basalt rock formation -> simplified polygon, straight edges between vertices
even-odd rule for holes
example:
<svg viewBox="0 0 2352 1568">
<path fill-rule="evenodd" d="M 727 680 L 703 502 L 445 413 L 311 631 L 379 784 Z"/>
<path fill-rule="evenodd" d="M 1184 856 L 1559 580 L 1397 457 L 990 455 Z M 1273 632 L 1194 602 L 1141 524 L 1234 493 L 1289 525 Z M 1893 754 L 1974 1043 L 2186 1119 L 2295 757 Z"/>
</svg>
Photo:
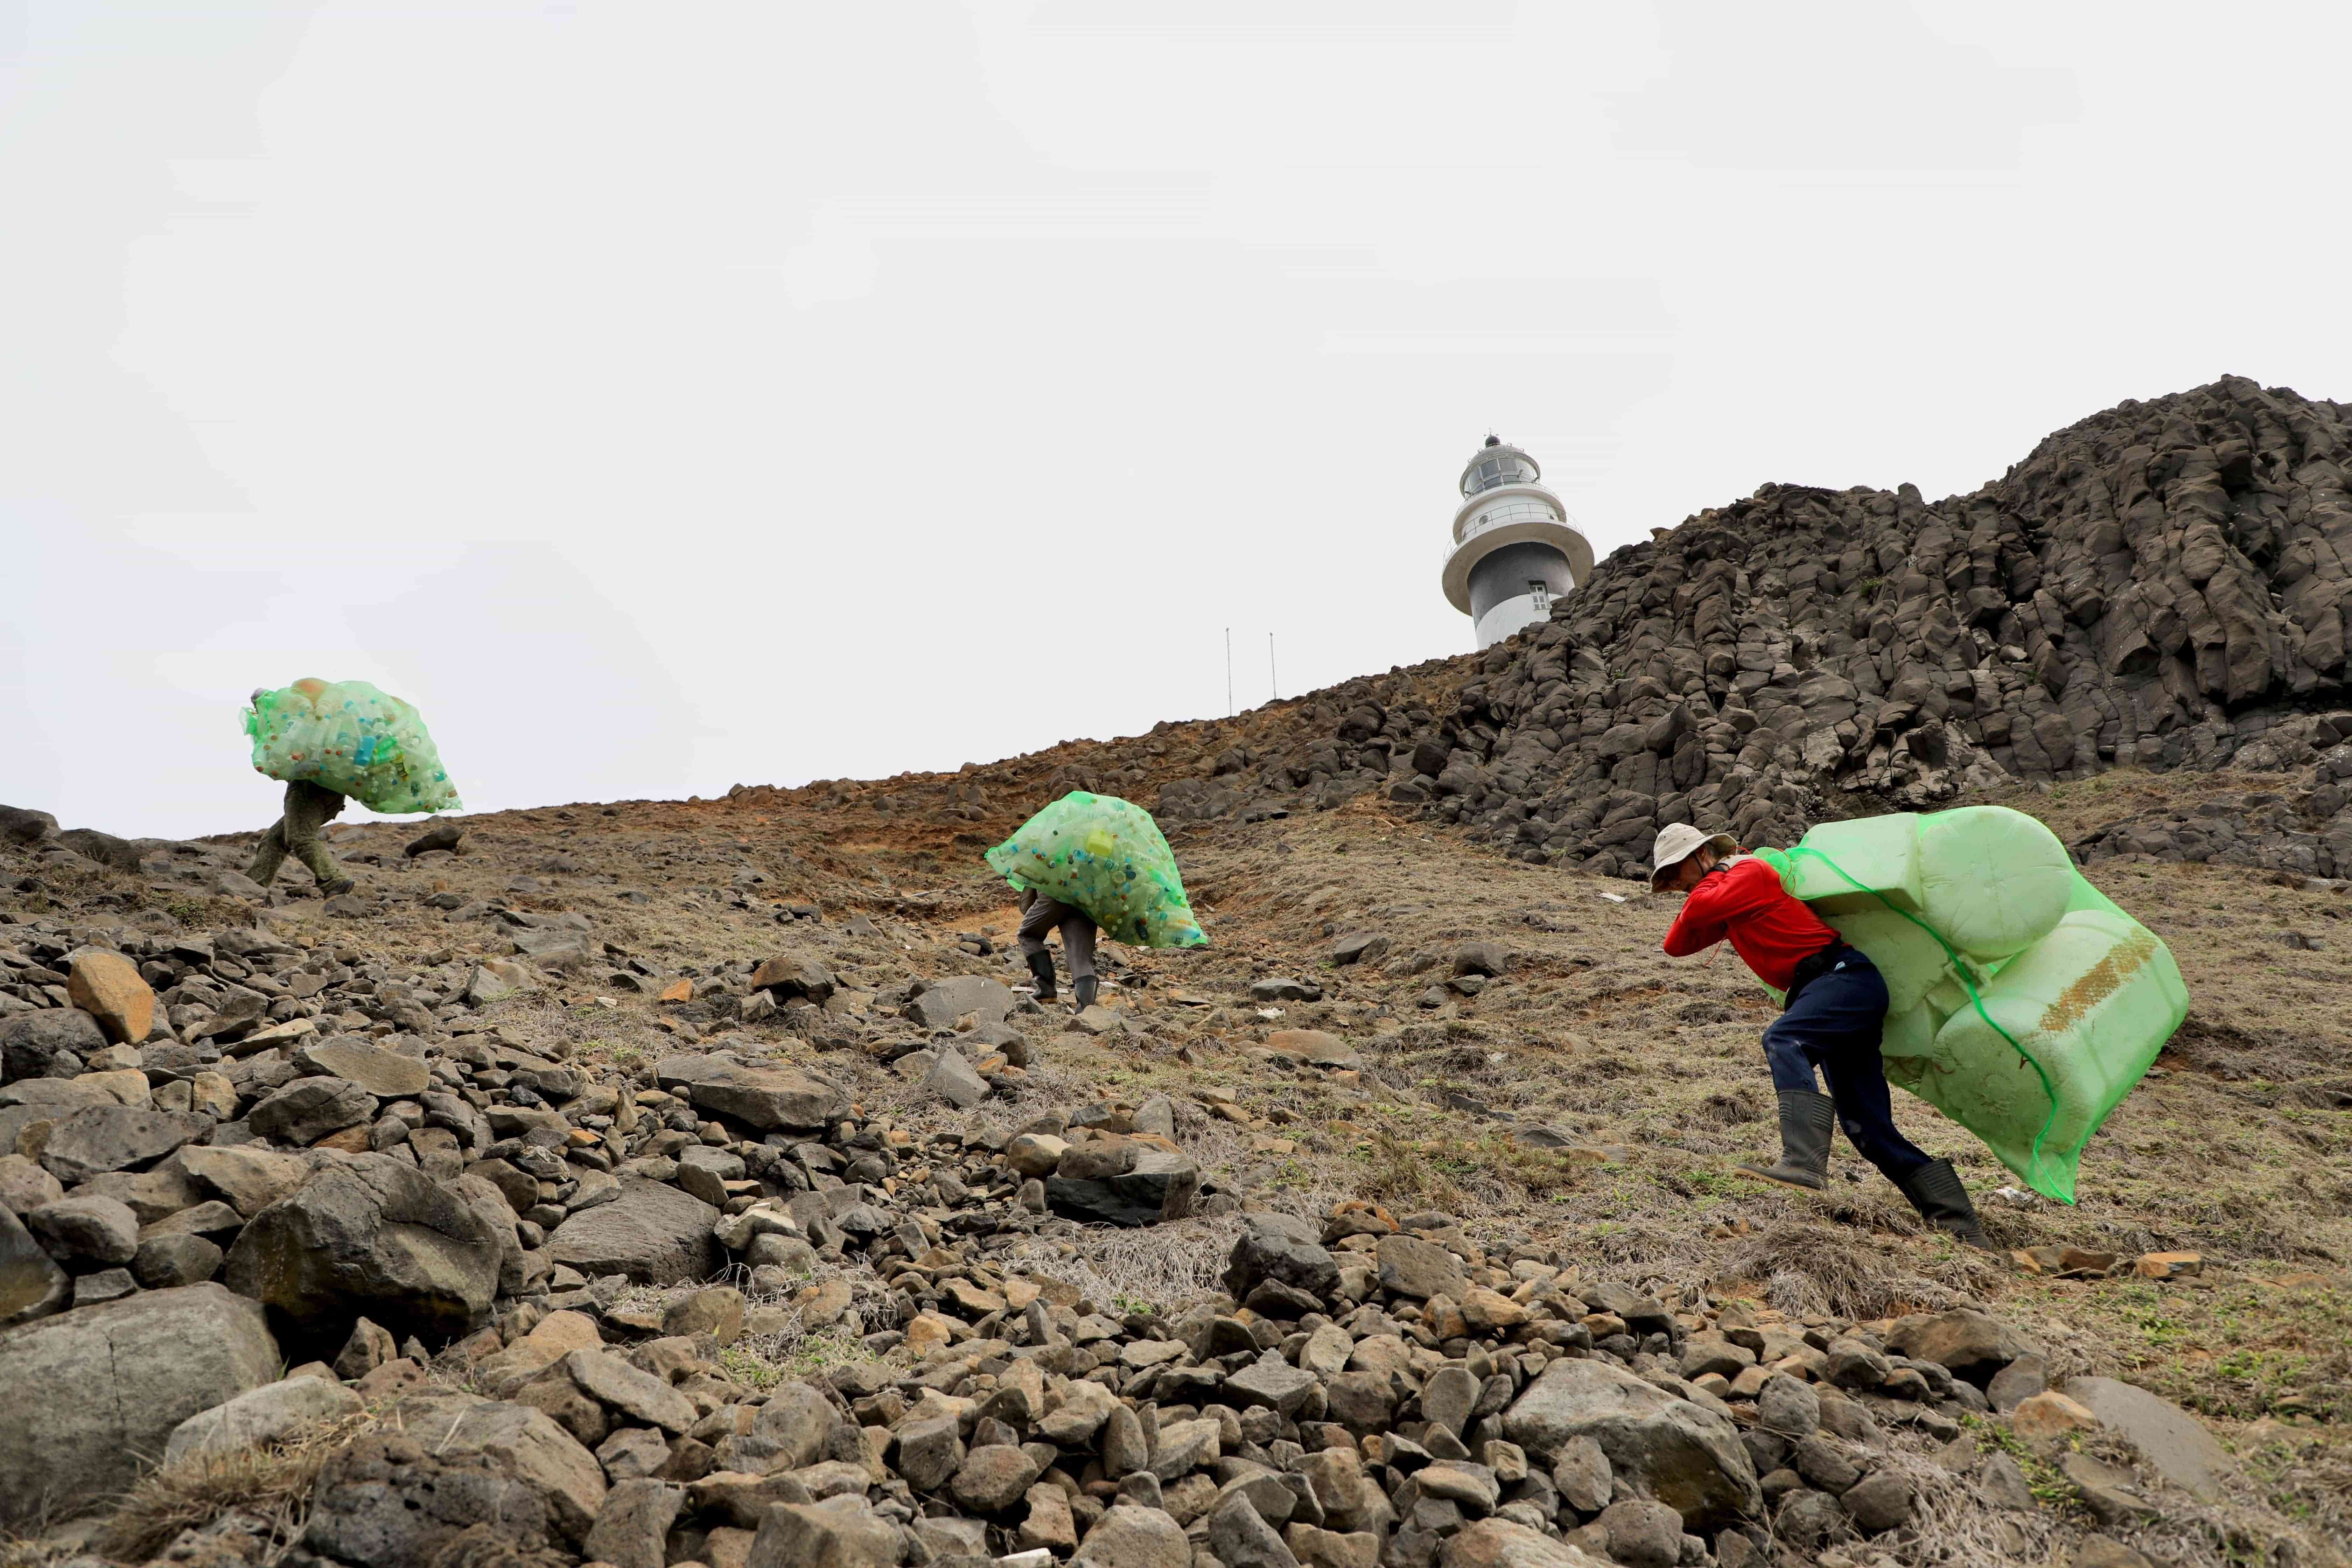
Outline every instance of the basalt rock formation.
<svg viewBox="0 0 2352 1568">
<path fill-rule="evenodd" d="M 2284 769 L 2315 763 L 2351 732 L 2343 604 L 2352 590 L 2352 409 L 2231 376 L 2185 394 L 2121 405 L 2051 436 L 2000 480 L 1931 504 L 1908 484 L 1895 491 L 1775 485 L 1609 556 L 1543 625 L 1475 658 L 1355 680 L 1307 700 L 1314 737 L 1261 767 L 1230 752 L 1211 779 L 1178 781 L 1160 798 L 1170 816 L 1211 816 L 1243 804 L 1248 784 L 1309 791 L 1324 805 L 1374 788 L 1544 859 L 1601 871 L 1641 870 L 1654 830 L 1675 820 L 1723 823 L 1748 843 L 1792 841 L 1816 817 L 1849 814 L 1839 795 L 1865 791 L 1868 809 L 1931 807 L 1967 788 L 2065 779 L 2115 767 Z"/>
</svg>

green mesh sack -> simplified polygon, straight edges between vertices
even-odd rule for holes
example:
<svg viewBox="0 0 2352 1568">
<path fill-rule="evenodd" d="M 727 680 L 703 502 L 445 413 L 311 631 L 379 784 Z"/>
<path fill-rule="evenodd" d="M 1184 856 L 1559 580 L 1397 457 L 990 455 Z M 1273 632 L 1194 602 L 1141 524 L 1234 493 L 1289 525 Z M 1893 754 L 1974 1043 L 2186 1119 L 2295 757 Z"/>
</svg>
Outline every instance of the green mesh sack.
<svg viewBox="0 0 2352 1568">
<path fill-rule="evenodd" d="M 1002 844 L 985 852 L 985 860 L 1016 889 L 1028 889 L 1084 911 L 1106 933 L 1121 942 L 1150 947 L 1204 946 L 1206 940 L 1192 914 L 1171 848 L 1150 815 L 1126 800 L 1082 792 L 1072 792 L 1038 812 Z"/>
<path fill-rule="evenodd" d="M 372 811 L 394 815 L 455 810 L 462 805 L 446 773 L 427 729 L 413 706 L 363 681 L 327 682 L 309 678 L 280 689 L 258 692 L 242 720 L 253 744 L 252 763 L 258 772 L 281 782 L 311 782 L 359 801 Z"/>
<path fill-rule="evenodd" d="M 2098 1126 L 2145 1073 L 2187 1014 L 2188 991 L 2166 945 L 2084 880 L 2056 837 L 2038 820 L 2002 807 L 1972 807 L 1932 815 L 1902 814 L 1818 826 L 1790 851 L 1762 850 L 1792 895 L 1805 900 L 1884 973 L 1891 999 L 1881 1045 L 1887 1078 L 1971 1131 L 2030 1187 L 2061 1202 L 2074 1203 L 2080 1153 Z"/>
</svg>

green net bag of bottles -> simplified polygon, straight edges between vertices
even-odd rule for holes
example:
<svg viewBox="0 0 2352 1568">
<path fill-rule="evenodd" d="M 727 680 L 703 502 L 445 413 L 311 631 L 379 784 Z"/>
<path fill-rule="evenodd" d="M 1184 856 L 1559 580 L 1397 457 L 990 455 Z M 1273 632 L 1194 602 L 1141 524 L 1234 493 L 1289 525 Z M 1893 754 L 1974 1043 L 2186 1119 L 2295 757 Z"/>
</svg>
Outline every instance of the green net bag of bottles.
<svg viewBox="0 0 2352 1568">
<path fill-rule="evenodd" d="M 1793 849 L 1758 851 L 1779 870 L 1784 886 L 1877 965 L 1890 994 L 1881 1047 L 1887 1078 L 1969 1130 L 2031 1187 L 2060 1202 L 2074 1202 L 2080 1156 L 2093 1133 L 2147 1069 L 2186 1015 L 2189 996 L 2166 944 L 2083 879 L 2062 843 L 2037 819 L 2006 808 L 1981 805 L 1927 815 L 1899 814 L 1815 826 Z"/>
<path fill-rule="evenodd" d="M 984 859 L 1016 889 L 1034 889 L 1045 897 L 1082 910 L 1113 939 L 1144 947 L 1204 946 L 1206 940 L 1191 910 L 1171 850 L 1150 814 L 1125 800 L 1081 791 L 1071 793 L 1039 811 L 1002 844 L 985 852 Z"/>
<path fill-rule="evenodd" d="M 363 681 L 331 682 L 307 678 L 280 689 L 257 691 L 242 720 L 253 743 L 252 763 L 257 771 L 285 783 L 308 782 L 338 792 L 379 813 L 399 815 L 458 809 L 461 803 L 443 767 L 429 731 L 413 706 Z"/>
</svg>

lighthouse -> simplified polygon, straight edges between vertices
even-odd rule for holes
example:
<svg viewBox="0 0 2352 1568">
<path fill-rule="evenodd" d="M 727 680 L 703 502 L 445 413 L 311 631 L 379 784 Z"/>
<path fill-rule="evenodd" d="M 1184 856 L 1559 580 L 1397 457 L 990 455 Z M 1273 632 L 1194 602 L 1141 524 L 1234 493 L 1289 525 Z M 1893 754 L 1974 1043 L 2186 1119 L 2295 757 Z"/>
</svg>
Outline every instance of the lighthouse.
<svg viewBox="0 0 2352 1568">
<path fill-rule="evenodd" d="M 1462 472 L 1459 487 L 1463 500 L 1453 520 L 1451 545 L 1444 566 L 1443 589 L 1454 609 L 1472 616 L 1477 648 L 1483 649 L 1549 616 L 1553 602 L 1590 575 L 1592 549 L 1556 496 L 1540 483 L 1540 468 L 1529 455 L 1490 434 Z"/>
</svg>

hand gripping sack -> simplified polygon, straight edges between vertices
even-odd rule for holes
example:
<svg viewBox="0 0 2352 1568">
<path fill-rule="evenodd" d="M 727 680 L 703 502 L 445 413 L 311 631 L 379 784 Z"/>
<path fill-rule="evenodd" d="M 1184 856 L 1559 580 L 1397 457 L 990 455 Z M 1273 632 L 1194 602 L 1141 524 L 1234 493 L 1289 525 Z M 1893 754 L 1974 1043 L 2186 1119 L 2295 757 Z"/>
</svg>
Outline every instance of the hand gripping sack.
<svg viewBox="0 0 2352 1568">
<path fill-rule="evenodd" d="M 283 782 L 310 782 L 351 797 L 375 812 L 397 815 L 457 809 L 461 804 L 424 722 L 413 707 L 362 680 L 331 683 L 310 679 L 277 690 L 259 692 L 242 718 L 253 743 L 253 765 L 258 772 Z"/>
<path fill-rule="evenodd" d="M 1083 910 L 1105 933 L 1121 942 L 1150 947 L 1204 946 L 1206 939 L 1193 917 L 1171 848 L 1150 815 L 1125 799 L 1075 791 L 1039 811 L 1002 844 L 985 852 L 984 859 L 1016 889 L 1033 888 L 1045 896 Z"/>
<path fill-rule="evenodd" d="M 1780 870 L 1785 886 L 1882 969 L 1891 997 L 1881 1046 L 1887 1077 L 1976 1134 L 2030 1186 L 2061 1202 L 2074 1202 L 2080 1153 L 2093 1133 L 2146 1071 L 2186 1015 L 2189 994 L 2165 944 L 2084 879 L 2061 844 L 2040 821 L 2003 807 L 1970 807 L 1927 816 L 1902 814 L 1818 826 L 1792 850 L 1759 852 Z"/>
</svg>

